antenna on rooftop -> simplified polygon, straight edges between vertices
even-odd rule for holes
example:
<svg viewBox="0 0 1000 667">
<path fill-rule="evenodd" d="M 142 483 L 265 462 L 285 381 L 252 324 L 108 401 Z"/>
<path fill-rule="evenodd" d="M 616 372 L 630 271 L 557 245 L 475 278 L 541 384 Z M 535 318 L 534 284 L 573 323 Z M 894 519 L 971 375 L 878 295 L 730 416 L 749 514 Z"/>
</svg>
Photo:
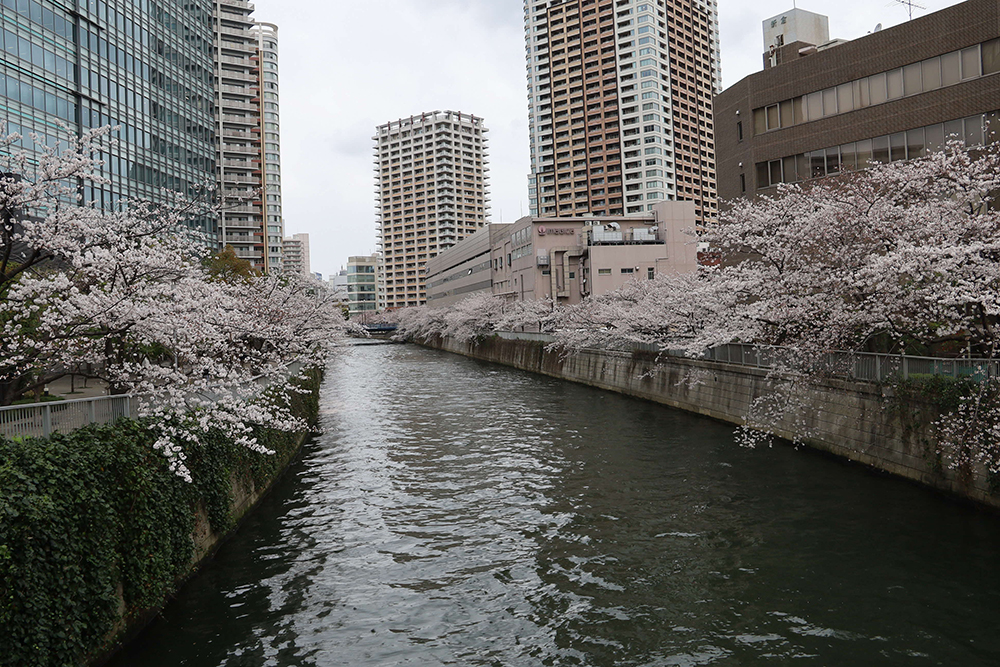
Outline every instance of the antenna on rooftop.
<svg viewBox="0 0 1000 667">
<path fill-rule="evenodd" d="M 883 25 L 881 22 L 877 24 L 874 29 L 874 32 L 878 32 L 882 30 L 883 26 Z"/>
<path fill-rule="evenodd" d="M 913 12 L 914 8 L 924 10 L 928 9 L 926 7 L 912 0 L 895 0 L 889 5 L 895 4 L 902 5 L 907 7 L 910 21 L 913 17 Z"/>
</svg>

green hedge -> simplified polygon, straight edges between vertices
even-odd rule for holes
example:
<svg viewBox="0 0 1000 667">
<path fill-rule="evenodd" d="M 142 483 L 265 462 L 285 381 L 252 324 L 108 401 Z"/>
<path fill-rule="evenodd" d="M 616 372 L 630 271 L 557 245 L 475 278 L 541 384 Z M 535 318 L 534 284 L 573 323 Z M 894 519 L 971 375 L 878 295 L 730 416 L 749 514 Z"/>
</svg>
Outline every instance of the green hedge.
<svg viewBox="0 0 1000 667">
<path fill-rule="evenodd" d="M 256 434 L 263 445 L 277 452 L 271 457 L 255 454 L 214 433 L 187 455 L 195 482 L 189 485 L 168 471 L 163 457 L 152 449 L 153 436 L 141 422 L 121 421 L 114 425 L 89 427 L 66 435 L 20 441 L 0 440 L 0 667 L 60 667 L 78 665 L 102 650 L 121 618 L 120 599 L 125 598 L 124 621 L 162 604 L 173 591 L 178 580 L 190 572 L 193 554 L 192 534 L 198 507 L 206 508 L 213 531 L 220 533 L 230 530 L 236 517 L 230 515 L 233 475 L 250 475 L 258 488 L 270 481 L 295 449 L 300 435 L 262 429 Z M 314 423 L 318 420 L 318 372 L 302 387 L 307 393 L 293 392 L 288 396 L 296 414 Z"/>
</svg>

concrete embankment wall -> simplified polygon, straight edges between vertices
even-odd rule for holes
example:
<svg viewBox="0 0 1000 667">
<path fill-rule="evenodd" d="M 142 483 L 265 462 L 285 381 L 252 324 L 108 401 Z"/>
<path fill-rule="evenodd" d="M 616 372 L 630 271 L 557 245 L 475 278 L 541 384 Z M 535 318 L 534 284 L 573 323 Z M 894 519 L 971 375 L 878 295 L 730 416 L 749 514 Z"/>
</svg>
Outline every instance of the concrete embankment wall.
<svg viewBox="0 0 1000 667">
<path fill-rule="evenodd" d="M 936 406 L 924 400 L 895 397 L 889 389 L 875 384 L 824 379 L 783 387 L 792 391 L 800 408 L 782 416 L 773 427 L 774 434 L 791 441 L 797 436 L 807 445 L 997 509 L 1000 505 L 1000 497 L 991 493 L 987 475 L 980 471 L 957 471 L 946 468 L 936 452 L 930 426 L 939 415 Z M 658 359 L 654 353 L 602 351 L 586 351 L 570 354 L 545 350 L 544 342 L 509 340 L 494 337 L 477 343 L 443 339 L 425 341 L 426 346 L 629 395 L 741 426 L 755 398 L 772 394 L 784 380 L 769 377 L 766 370 L 706 361 L 668 357 Z"/>
</svg>

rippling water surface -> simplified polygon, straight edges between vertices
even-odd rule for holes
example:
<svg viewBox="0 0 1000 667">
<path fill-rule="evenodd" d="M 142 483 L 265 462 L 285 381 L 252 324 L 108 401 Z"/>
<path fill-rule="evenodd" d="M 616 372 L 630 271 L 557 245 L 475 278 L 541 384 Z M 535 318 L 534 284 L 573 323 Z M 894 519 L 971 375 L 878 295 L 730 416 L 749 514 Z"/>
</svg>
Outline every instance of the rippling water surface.
<svg viewBox="0 0 1000 667">
<path fill-rule="evenodd" d="M 784 447 L 746 452 L 733 444 L 731 427 L 647 403 L 411 346 L 354 347 L 331 363 L 322 399 L 323 434 L 306 447 L 301 459 L 237 536 L 141 637 L 112 665 L 161 666 L 615 665 L 1000 665 L 1000 522 L 921 489 L 811 452 Z"/>
</svg>

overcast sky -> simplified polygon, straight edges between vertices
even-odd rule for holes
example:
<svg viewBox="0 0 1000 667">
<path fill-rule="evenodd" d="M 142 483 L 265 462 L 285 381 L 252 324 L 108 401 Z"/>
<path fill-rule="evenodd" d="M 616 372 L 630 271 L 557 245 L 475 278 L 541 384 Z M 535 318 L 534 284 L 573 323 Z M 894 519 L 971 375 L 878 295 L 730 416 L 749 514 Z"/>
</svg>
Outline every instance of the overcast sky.
<svg viewBox="0 0 1000 667">
<path fill-rule="evenodd" d="M 284 218 L 286 234 L 310 233 L 312 270 L 328 276 L 346 264 L 348 256 L 371 254 L 376 250 L 372 135 L 379 124 L 427 111 L 452 110 L 483 116 L 490 133 L 492 221 L 512 221 L 528 213 L 527 186 L 528 159 L 527 112 L 522 0 L 256 0 L 255 19 L 279 25 Z M 723 87 L 727 87 L 762 68 L 762 21 L 791 8 L 792 0 L 719 0 Z M 864 35 L 881 22 L 886 28 L 907 20 L 907 8 L 885 0 L 842 0 L 836 3 L 799 0 L 798 7 L 830 15 L 831 37 L 853 39 Z M 915 17 L 959 3 L 955 0 L 919 0 L 926 10 L 915 10 Z"/>
</svg>

